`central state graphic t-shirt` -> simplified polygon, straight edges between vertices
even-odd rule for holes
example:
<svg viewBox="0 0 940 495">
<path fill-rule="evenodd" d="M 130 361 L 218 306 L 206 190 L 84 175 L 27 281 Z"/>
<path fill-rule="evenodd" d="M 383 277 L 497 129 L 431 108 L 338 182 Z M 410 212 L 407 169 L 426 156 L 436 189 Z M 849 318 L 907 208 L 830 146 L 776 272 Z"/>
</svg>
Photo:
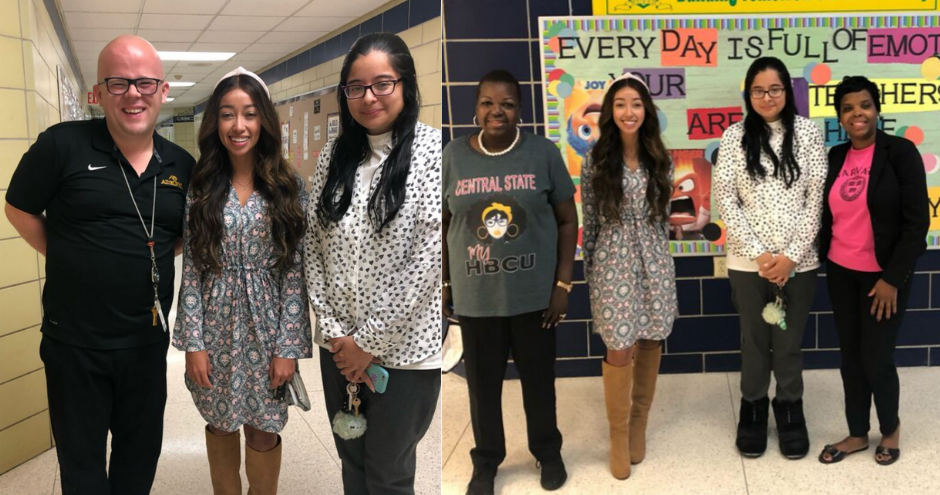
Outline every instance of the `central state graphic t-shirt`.
<svg viewBox="0 0 940 495">
<path fill-rule="evenodd" d="M 575 188 L 557 146 L 540 136 L 523 133 L 518 144 L 507 154 L 497 157 L 483 155 L 472 148 L 466 136 L 453 140 L 443 150 L 443 204 L 452 216 L 447 234 L 450 276 L 456 315 L 473 317 L 513 316 L 547 308 L 555 281 L 558 232 L 553 207 L 574 197 Z"/>
<path fill-rule="evenodd" d="M 830 260 L 842 266 L 853 270 L 865 272 L 878 272 L 882 270 L 877 261 L 875 251 L 874 235 L 867 200 L 867 190 L 874 149 L 873 144 L 861 150 L 850 149 L 832 188 L 828 199 L 833 216 L 832 240 L 828 255 Z"/>
</svg>

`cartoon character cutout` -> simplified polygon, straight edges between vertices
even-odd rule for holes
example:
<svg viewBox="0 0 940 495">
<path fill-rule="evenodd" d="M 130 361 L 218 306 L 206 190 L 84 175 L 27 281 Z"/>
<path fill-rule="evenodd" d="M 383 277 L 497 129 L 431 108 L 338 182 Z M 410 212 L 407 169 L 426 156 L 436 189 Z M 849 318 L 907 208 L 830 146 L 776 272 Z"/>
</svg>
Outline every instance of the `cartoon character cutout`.
<svg viewBox="0 0 940 495">
<path fill-rule="evenodd" d="M 669 239 L 678 240 L 701 240 L 705 238 L 702 231 L 711 219 L 711 164 L 702 157 L 682 157 L 682 150 L 673 153 L 675 166 L 673 192 L 670 201 L 670 211 L 669 222 L 672 227 Z"/>
<path fill-rule="evenodd" d="M 573 176 L 580 175 L 582 163 L 598 139 L 600 134 L 598 125 L 604 93 L 603 89 L 588 90 L 583 87 L 583 83 L 579 83 L 572 91 L 571 95 L 564 99 L 564 116 L 566 127 L 567 145 L 565 149 L 569 174 Z"/>
</svg>

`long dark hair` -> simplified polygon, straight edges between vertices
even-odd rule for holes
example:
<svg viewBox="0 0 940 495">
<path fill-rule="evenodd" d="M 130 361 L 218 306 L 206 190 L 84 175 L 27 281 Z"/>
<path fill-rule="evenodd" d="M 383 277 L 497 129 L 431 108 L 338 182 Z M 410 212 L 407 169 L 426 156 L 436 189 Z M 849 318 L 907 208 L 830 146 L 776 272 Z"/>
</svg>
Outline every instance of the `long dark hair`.
<svg viewBox="0 0 940 495">
<path fill-rule="evenodd" d="M 766 153 L 774 164 L 773 178 L 782 178 L 787 189 L 800 177 L 801 171 L 794 155 L 794 123 L 797 113 L 795 102 L 795 97 L 790 74 L 782 61 L 773 57 L 763 57 L 754 61 L 748 70 L 745 81 L 744 101 L 747 111 L 744 121 L 744 131 L 742 143 L 746 156 L 746 170 L 753 179 L 764 178 L 767 172 L 760 163 L 761 152 Z M 757 75 L 769 69 L 776 71 L 785 89 L 786 101 L 780 114 L 785 132 L 782 148 L 782 157 L 778 157 L 771 147 L 769 141 L 771 129 L 764 119 L 754 109 L 750 95 L 751 87 Z"/>
<path fill-rule="evenodd" d="M 400 85 L 403 91 L 404 107 L 393 125 L 392 140 L 394 147 L 386 159 L 376 188 L 369 201 L 369 215 L 376 232 L 380 231 L 395 217 L 405 198 L 405 188 L 411 162 L 415 128 L 417 123 L 420 106 L 420 96 L 418 88 L 414 61 L 407 46 L 402 39 L 392 33 L 372 33 L 359 38 L 352 46 L 344 61 L 340 76 L 340 89 L 346 84 L 352 64 L 360 57 L 375 51 L 386 53 L 391 66 L 402 78 Z M 353 119 L 344 93 L 341 89 L 337 93 L 341 114 L 341 130 L 332 147 L 326 182 L 317 204 L 317 214 L 322 225 L 341 220 L 350 206 L 358 167 L 366 160 L 371 150 L 366 130 Z"/>
<path fill-rule="evenodd" d="M 282 156 L 279 119 L 273 104 L 262 86 L 253 77 L 236 75 L 225 79 L 218 84 L 207 103 L 204 117 L 198 133 L 198 143 L 201 155 L 193 171 L 190 187 L 192 198 L 188 223 L 191 232 L 190 247 L 197 269 L 221 270 L 221 240 L 224 233 L 223 213 L 231 185 L 232 169 L 228 153 L 219 137 L 219 117 L 221 100 L 230 90 L 241 89 L 251 97 L 260 118 L 261 132 L 255 148 L 254 186 L 267 203 L 267 212 L 271 225 L 271 235 L 277 257 L 272 267 L 279 270 L 287 267 L 299 247 L 299 243 L 306 229 L 306 214 L 297 201 L 302 187 L 298 175 Z"/>
<path fill-rule="evenodd" d="M 613 104 L 616 93 L 626 86 L 638 91 L 645 111 L 644 121 L 639 130 L 639 146 L 638 155 L 641 165 L 648 174 L 648 184 L 646 195 L 650 208 L 649 221 L 654 222 L 665 222 L 667 218 L 667 208 L 672 192 L 672 185 L 668 177 L 671 160 L 661 137 L 661 129 L 655 105 L 646 86 L 634 79 L 624 79 L 612 83 L 605 93 L 599 121 L 600 135 L 597 142 L 590 152 L 592 165 L 594 169 L 591 185 L 596 194 L 599 209 L 609 220 L 620 219 L 620 210 L 624 196 L 623 183 L 623 157 L 624 147 L 619 128 L 613 118 Z"/>
</svg>

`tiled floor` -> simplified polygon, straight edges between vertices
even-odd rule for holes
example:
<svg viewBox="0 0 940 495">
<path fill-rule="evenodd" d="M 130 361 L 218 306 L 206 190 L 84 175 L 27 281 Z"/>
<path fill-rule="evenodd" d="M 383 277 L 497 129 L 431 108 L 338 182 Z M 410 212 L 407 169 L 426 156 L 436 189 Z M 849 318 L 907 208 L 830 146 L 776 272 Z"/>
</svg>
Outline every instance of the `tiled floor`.
<svg viewBox="0 0 940 495">
<path fill-rule="evenodd" d="M 314 408 L 305 414 L 295 407 L 290 409 L 291 416 L 283 434 L 283 447 L 279 494 L 286 495 L 342 494 L 341 473 L 323 400 L 318 364 L 315 352 L 314 359 L 301 361 L 300 368 Z M 164 443 L 152 494 L 199 495 L 212 493 L 207 463 L 203 430 L 205 424 L 193 405 L 191 397 L 183 384 L 184 354 L 171 348 L 168 357 L 169 374 L 168 399 L 165 418 Z M 54 449 L 0 476 L 0 494 L 19 495 L 45 495 L 61 493 L 56 456 Z M 428 432 L 418 447 L 418 467 L 416 477 L 416 493 L 427 495 L 439 494 L 441 483 L 441 402 Z M 243 484 L 247 492 L 246 480 Z"/>
<path fill-rule="evenodd" d="M 802 460 L 790 461 L 779 455 L 772 417 L 768 452 L 757 460 L 740 457 L 734 445 L 736 418 L 740 398 L 738 373 L 661 375 L 648 428 L 648 456 L 624 482 L 614 479 L 608 472 L 608 434 L 601 378 L 564 378 L 557 381 L 559 427 L 564 437 L 563 455 L 570 477 L 558 494 L 606 494 L 610 493 L 741 495 L 862 494 L 940 494 L 940 395 L 940 368 L 905 368 L 900 370 L 901 383 L 902 457 L 894 466 L 884 467 L 873 462 L 874 448 L 880 438 L 874 413 L 871 449 L 835 465 L 824 465 L 815 460 L 824 445 L 845 437 L 841 380 L 838 370 L 805 371 L 805 404 L 811 443 L 810 454 Z M 472 472 L 469 451 L 473 445 L 465 379 L 450 373 L 443 377 L 443 388 L 447 401 L 443 414 L 443 494 L 463 494 Z M 503 401 L 508 453 L 497 478 L 497 494 L 542 494 L 534 461 L 527 449 L 519 380 L 505 382 Z"/>
<path fill-rule="evenodd" d="M 278 493 L 285 495 L 339 494 L 343 492 L 339 461 L 323 402 L 323 396 L 318 363 L 314 352 L 314 359 L 301 360 L 300 369 L 314 408 L 306 413 L 291 407 L 291 416 L 283 433 L 283 455 Z M 205 423 L 199 415 L 183 382 L 184 354 L 172 348 L 167 359 L 169 367 L 169 385 L 163 441 L 163 449 L 152 494 L 197 495 L 212 493 L 203 430 Z M 62 493 L 58 480 L 58 467 L 54 448 L 0 477 L 0 494 L 21 495 L 45 495 Z M 414 490 L 419 494 L 432 495 L 441 493 L 441 401 L 427 434 L 418 446 L 418 468 Z M 248 485 L 246 480 L 243 487 L 247 491 Z M 242 468 L 242 479 L 246 475 Z"/>
<path fill-rule="evenodd" d="M 324 404 L 319 369 L 318 353 L 314 352 L 313 359 L 300 360 L 300 369 L 312 403 L 312 410 L 305 413 L 292 406 L 288 423 L 282 435 L 283 440 L 282 463 L 278 493 L 282 495 L 336 495 L 342 493 L 341 470 Z M 151 493 L 155 495 L 203 495 L 212 493 L 205 448 L 204 422 L 194 406 L 190 394 L 184 384 L 185 354 L 171 347 L 168 354 L 168 399 L 166 409 L 163 448 L 154 485 Z M 53 449 L 0 476 L 0 495 L 56 495 L 61 493 L 56 455 Z M 418 446 L 415 489 L 418 495 L 436 495 L 441 493 L 441 399 L 428 432 Z M 242 468 L 243 486 L 246 492 L 248 487 Z M 171 321 L 175 321 L 175 310 L 171 310 Z"/>
</svg>

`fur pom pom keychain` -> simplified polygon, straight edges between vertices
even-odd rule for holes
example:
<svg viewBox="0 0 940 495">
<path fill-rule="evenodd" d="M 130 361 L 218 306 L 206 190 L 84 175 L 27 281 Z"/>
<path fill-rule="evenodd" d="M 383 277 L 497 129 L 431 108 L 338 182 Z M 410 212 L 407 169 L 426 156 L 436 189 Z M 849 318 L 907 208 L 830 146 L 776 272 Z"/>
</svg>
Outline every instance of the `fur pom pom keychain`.
<svg viewBox="0 0 940 495">
<path fill-rule="evenodd" d="M 765 321 L 770 324 L 779 326 L 783 330 L 787 330 L 786 313 L 787 298 L 783 287 L 773 283 L 775 295 L 775 301 L 767 303 L 762 312 L 762 316 Z"/>
<path fill-rule="evenodd" d="M 346 388 L 348 397 L 334 417 L 332 423 L 332 431 L 338 436 L 346 440 L 350 440 L 360 437 L 365 433 L 367 426 L 367 422 L 364 414 L 360 414 L 359 409 L 361 402 L 357 395 L 360 390 L 359 384 L 354 383 L 349 383 Z"/>
</svg>

